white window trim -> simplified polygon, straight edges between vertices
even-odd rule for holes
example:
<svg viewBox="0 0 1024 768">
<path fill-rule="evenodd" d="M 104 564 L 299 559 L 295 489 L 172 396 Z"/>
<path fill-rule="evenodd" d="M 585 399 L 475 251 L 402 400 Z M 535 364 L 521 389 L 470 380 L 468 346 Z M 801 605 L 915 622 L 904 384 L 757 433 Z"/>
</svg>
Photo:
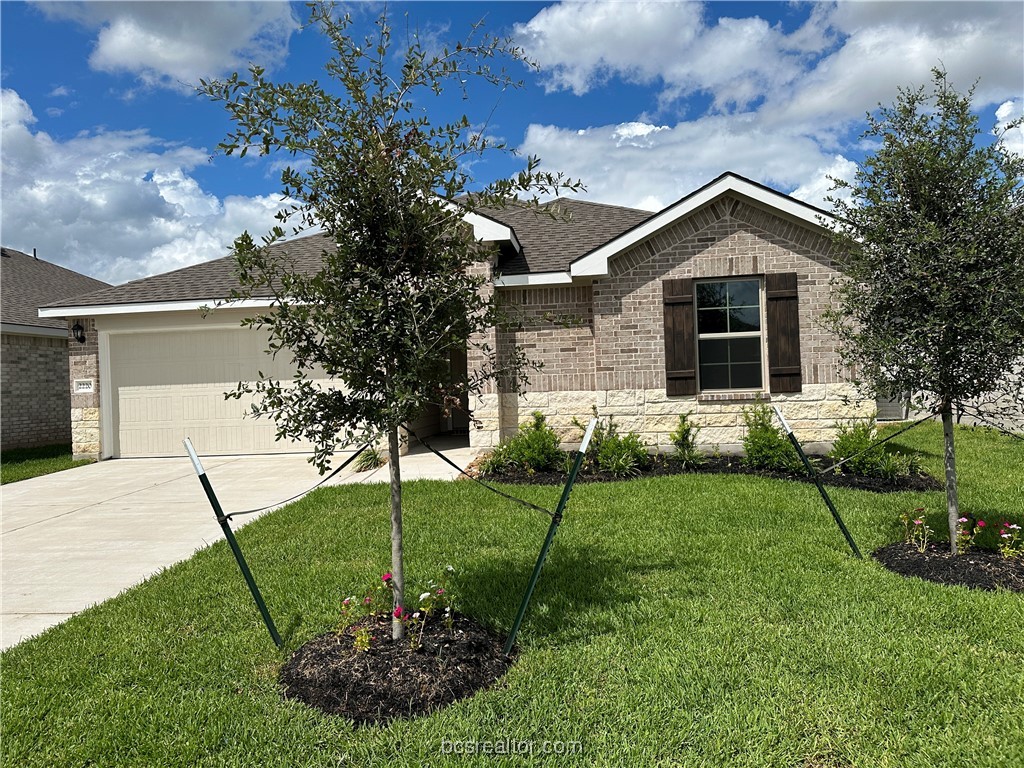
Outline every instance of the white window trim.
<svg viewBox="0 0 1024 768">
<path fill-rule="evenodd" d="M 694 334 L 694 348 L 695 371 L 697 382 L 697 397 L 704 395 L 715 395 L 767 393 L 769 388 L 767 337 L 768 332 L 764 275 L 737 276 L 698 278 L 694 280 L 693 289 Z M 702 284 L 747 281 L 758 280 L 758 293 L 760 324 L 760 331 L 754 332 L 700 334 L 698 325 L 699 315 L 698 286 Z M 704 389 L 701 380 L 700 340 L 731 339 L 737 338 L 760 338 L 760 344 L 762 380 L 760 387 L 750 388 Z"/>
</svg>

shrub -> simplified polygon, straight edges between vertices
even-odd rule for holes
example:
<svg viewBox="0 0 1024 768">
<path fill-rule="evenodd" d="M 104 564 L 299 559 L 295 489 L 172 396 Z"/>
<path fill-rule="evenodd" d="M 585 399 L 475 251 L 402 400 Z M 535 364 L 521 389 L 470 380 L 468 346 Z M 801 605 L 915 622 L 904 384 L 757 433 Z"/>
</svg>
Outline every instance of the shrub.
<svg viewBox="0 0 1024 768">
<path fill-rule="evenodd" d="M 561 466 L 563 457 L 558 436 L 546 423 L 545 415 L 538 411 L 532 413 L 532 421 L 522 424 L 517 434 L 502 443 L 487 457 L 481 462 L 480 467 L 483 474 L 495 474 L 511 468 L 517 468 L 532 472 L 557 469 Z"/>
<path fill-rule="evenodd" d="M 803 465 L 795 449 L 780 427 L 775 424 L 774 415 L 766 403 L 758 401 L 755 405 L 743 409 L 743 418 L 748 431 L 743 440 L 745 455 L 742 462 L 750 467 L 759 469 L 788 472 L 801 471 Z"/>
<path fill-rule="evenodd" d="M 379 448 L 371 445 L 366 448 L 355 460 L 354 465 L 355 472 L 364 472 L 374 470 L 383 466 L 387 463 L 388 458 L 385 452 Z"/>
<path fill-rule="evenodd" d="M 599 418 L 597 408 L 593 407 L 593 413 L 598 419 L 586 455 L 583 467 L 586 471 L 607 473 L 615 477 L 635 476 L 650 465 L 651 459 L 646 447 L 637 433 L 629 432 L 624 436 L 620 434 L 612 416 L 605 421 Z M 572 423 L 585 432 L 586 426 L 575 418 Z"/>
<path fill-rule="evenodd" d="M 828 456 L 836 462 L 846 461 L 838 471 L 887 479 L 894 479 L 919 473 L 920 465 L 917 456 L 888 450 L 882 445 L 874 445 L 879 439 L 874 418 L 864 421 L 836 422 L 837 437 Z"/>
<path fill-rule="evenodd" d="M 701 428 L 689 420 L 693 412 L 688 412 L 679 416 L 679 423 L 677 427 L 670 435 L 670 439 L 675 448 L 673 456 L 684 468 L 690 469 L 700 466 L 704 461 L 704 455 L 696 448 L 696 439 Z"/>
</svg>

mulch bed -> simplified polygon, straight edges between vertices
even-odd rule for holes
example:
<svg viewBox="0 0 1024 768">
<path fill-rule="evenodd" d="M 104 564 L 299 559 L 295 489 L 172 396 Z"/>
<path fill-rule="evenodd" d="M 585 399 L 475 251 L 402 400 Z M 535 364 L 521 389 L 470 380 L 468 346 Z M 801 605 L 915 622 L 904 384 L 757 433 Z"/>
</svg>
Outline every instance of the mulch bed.
<svg viewBox="0 0 1024 768">
<path fill-rule="evenodd" d="M 812 482 L 805 472 L 781 472 L 753 469 L 746 466 L 736 456 L 708 457 L 698 469 L 686 469 L 670 456 L 655 456 L 650 466 L 631 477 L 636 478 L 700 473 L 705 474 L 741 474 L 778 479 Z M 823 484 L 830 486 L 865 490 L 882 493 L 941 490 L 944 486 L 940 481 L 927 474 L 914 475 L 893 479 L 887 479 L 835 472 L 823 472 L 835 462 L 827 456 L 811 456 L 822 476 Z M 486 480 L 516 484 L 564 485 L 568 476 L 559 471 L 529 472 L 517 468 L 486 476 Z M 605 482 L 629 479 L 600 473 L 580 473 L 576 482 Z"/>
<path fill-rule="evenodd" d="M 420 647 L 413 650 L 408 639 L 392 641 L 390 616 L 366 617 L 338 633 L 330 633 L 315 638 L 297 650 L 282 668 L 279 678 L 284 698 L 301 701 L 326 713 L 348 717 L 357 725 L 375 724 L 429 713 L 491 686 L 502 677 L 513 661 L 503 655 L 503 641 L 468 617 L 454 613 L 451 631 L 440 619 L 427 622 Z M 369 649 L 363 652 L 354 647 L 355 631 L 361 627 L 369 628 L 373 637 Z"/>
<path fill-rule="evenodd" d="M 966 553 L 955 556 L 950 555 L 948 542 L 930 542 L 922 554 L 914 544 L 906 542 L 897 542 L 877 549 L 872 556 L 888 569 L 901 575 L 916 577 L 946 585 L 955 585 L 984 590 L 1006 589 L 1015 592 L 1024 592 L 1024 558 L 1006 558 L 996 551 L 971 547 Z"/>
</svg>

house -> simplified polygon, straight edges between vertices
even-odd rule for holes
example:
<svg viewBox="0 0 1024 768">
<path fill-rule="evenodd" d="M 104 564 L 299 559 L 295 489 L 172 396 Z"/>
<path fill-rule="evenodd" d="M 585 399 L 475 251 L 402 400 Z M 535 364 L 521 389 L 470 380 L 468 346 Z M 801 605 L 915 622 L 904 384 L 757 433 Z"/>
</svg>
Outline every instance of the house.
<svg viewBox="0 0 1024 768">
<path fill-rule="evenodd" d="M 69 381 L 69 327 L 63 320 L 38 317 L 38 307 L 66 297 L 106 287 L 105 283 L 4 246 L 0 251 L 0 395 L 0 447 L 8 449 L 71 443 L 71 423 L 68 416 L 73 403 Z"/>
<path fill-rule="evenodd" d="M 702 427 L 701 440 L 725 450 L 737 449 L 742 436 L 742 409 L 759 397 L 780 405 L 803 441 L 828 442 L 835 420 L 871 415 L 875 403 L 859 401 L 842 374 L 831 337 L 817 323 L 829 300 L 829 281 L 838 274 L 823 211 L 729 172 L 657 214 L 575 200 L 555 201 L 563 215 L 550 217 L 517 208 L 467 215 L 478 240 L 495 245 L 490 262 L 480 266 L 517 322 L 490 330 L 483 341 L 499 351 L 518 344 L 545 367 L 532 378 L 525 398 L 492 385 L 469 403 L 479 427 L 470 431 L 470 444 L 487 447 L 513 432 L 532 410 L 542 410 L 567 439 L 573 438 L 572 420 L 589 418 L 593 406 L 653 444 L 665 447 L 681 413 L 692 413 Z M 204 314 L 198 310 L 228 296 L 235 283 L 233 263 L 228 257 L 51 304 L 39 314 L 83 325 L 88 342 L 72 348 L 72 362 L 99 380 L 88 407 L 71 412 L 79 434 L 99 434 L 99 444 L 76 444 L 76 451 L 101 457 L 178 455 L 186 433 L 203 453 L 247 453 L 305 449 L 304 445 L 275 443 L 273 423 L 243 418 L 246 401 L 224 400 L 223 393 L 259 371 L 288 378 L 288 366 L 265 356 L 266 338 L 238 324 L 250 308 L 269 303 L 249 299 Z M 282 244 L 298 268 L 315 268 L 324 240 L 314 234 Z M 415 431 L 428 434 L 448 428 L 437 413 L 426 413 Z M 466 365 L 477 367 L 483 362 L 471 348 Z"/>
<path fill-rule="evenodd" d="M 546 365 L 532 380 L 525 398 L 498 391 L 494 385 L 473 403 L 474 414 L 484 428 L 473 436 L 479 445 L 492 445 L 513 432 L 532 410 L 543 411 L 554 428 L 569 436 L 573 419 L 586 421 L 595 405 L 601 414 L 614 416 L 621 429 L 637 431 L 645 441 L 665 449 L 681 414 L 689 414 L 702 428 L 698 441 L 725 451 L 738 451 L 744 433 L 743 410 L 759 398 L 779 405 L 800 439 L 818 450 L 835 437 L 835 421 L 872 416 L 876 403 L 861 399 L 843 374 L 832 337 L 819 323 L 830 302 L 830 280 L 839 275 L 826 212 L 732 173 L 726 173 L 661 211 L 636 218 L 607 212 L 610 220 L 629 225 L 605 242 L 578 247 L 567 230 L 547 238 L 532 236 L 544 255 L 531 257 L 526 243 L 523 256 L 500 255 L 491 264 L 495 288 L 520 314 L 518 328 L 493 330 L 488 341 L 496 349 L 515 343 Z M 582 317 L 583 323 L 564 329 L 545 318 L 560 310 Z M 550 219 L 536 219 L 533 227 L 560 230 Z M 510 221 L 521 241 L 527 234 Z"/>
</svg>

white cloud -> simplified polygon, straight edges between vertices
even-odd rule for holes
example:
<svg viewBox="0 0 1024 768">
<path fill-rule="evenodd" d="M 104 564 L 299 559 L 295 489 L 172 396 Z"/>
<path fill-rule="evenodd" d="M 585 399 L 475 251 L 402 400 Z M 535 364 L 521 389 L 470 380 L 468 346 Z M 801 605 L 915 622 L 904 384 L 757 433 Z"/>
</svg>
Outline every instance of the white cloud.
<svg viewBox="0 0 1024 768">
<path fill-rule="evenodd" d="M 72 92 L 70 89 L 63 85 L 58 86 L 51 90 L 48 96 L 53 98 L 70 96 Z"/>
<path fill-rule="evenodd" d="M 818 12 L 813 12 L 807 23 L 790 35 L 756 16 L 742 19 L 722 17 L 709 24 L 702 3 L 610 2 L 590 1 L 563 3 L 544 9 L 526 24 L 515 25 L 514 36 L 543 69 L 548 90 L 568 89 L 581 96 L 615 75 L 630 82 L 663 84 L 662 102 L 668 103 L 696 92 L 711 93 L 716 109 L 745 108 L 767 91 L 790 83 L 804 71 L 804 63 L 830 44 Z"/>
<path fill-rule="evenodd" d="M 730 169 L 825 208 L 831 176 L 852 179 L 856 166 L 852 159 L 871 149 L 854 137 L 866 112 L 897 97 L 897 87 L 931 82 L 930 68 L 944 64 L 953 84 L 963 92 L 979 79 L 974 106 L 1000 105 L 997 119 L 1003 124 L 1023 107 L 1024 69 L 1013 64 L 1024 60 L 1024 7 L 1019 3 L 883 2 L 817 3 L 800 27 L 790 33 L 757 17 L 713 19 L 700 3 L 602 2 L 587 0 L 550 6 L 514 29 L 516 41 L 540 62 L 547 89 L 586 94 L 611 78 L 657 86 L 660 112 L 685 97 L 702 93 L 710 99 L 706 110 L 667 127 L 644 114 L 599 127 L 531 125 L 519 150 L 542 158 L 545 169 L 560 170 L 584 180 L 588 198 L 650 209 L 665 205 Z M 1007 137 L 1020 148 L 1024 130 Z"/>
<path fill-rule="evenodd" d="M 1006 63 L 1024 61 L 1024 6 L 1017 3 L 841 3 L 829 19 L 845 37 L 842 46 L 807 71 L 791 89 L 772 94 L 764 108 L 765 117 L 779 123 L 833 124 L 862 118 L 865 112 L 895 100 L 898 87 L 930 84 L 932 67 L 945 66 L 952 84 L 963 93 L 978 79 L 975 102 L 979 106 L 997 102 L 1024 90 L 1024 69 Z"/>
<path fill-rule="evenodd" d="M 98 71 L 134 74 L 145 86 L 160 86 L 188 92 L 202 78 L 222 75 L 233 70 L 244 69 L 251 60 L 271 70 L 285 61 L 290 36 L 299 26 L 288 2 L 263 2 L 113 2 L 41 3 L 37 6 L 49 17 L 71 19 L 98 31 L 95 46 L 89 58 L 90 67 Z"/>
<path fill-rule="evenodd" d="M 1002 135 L 1005 147 L 1011 152 L 1020 156 L 1024 157 L 1024 98 L 1005 102 L 996 109 L 996 133 Z M 1010 129 L 1009 124 L 1015 120 L 1023 121 Z"/>
<path fill-rule="evenodd" d="M 791 196 L 810 204 L 827 210 L 831 210 L 831 205 L 826 201 L 826 197 L 831 196 L 849 200 L 849 190 L 842 190 L 832 191 L 833 179 L 837 179 L 853 183 L 858 167 L 856 163 L 847 159 L 841 155 L 836 155 L 830 164 L 816 170 L 812 177 L 791 192 Z"/>
<path fill-rule="evenodd" d="M 548 125 L 530 125 L 520 150 L 525 154 L 541 156 L 544 168 L 557 169 L 583 181 L 587 188 L 586 197 L 594 200 L 653 210 L 660 209 L 729 170 L 784 190 L 800 186 L 818 177 L 833 161 L 811 138 L 790 132 L 765 129 L 752 114 L 740 116 L 710 115 L 670 127 L 648 125 L 645 133 L 636 122 L 577 130 Z M 623 141 L 623 135 L 643 133 L 644 142 Z"/>
<path fill-rule="evenodd" d="M 260 235 L 269 230 L 281 205 L 278 196 L 229 197 L 221 200 L 202 189 L 190 172 L 208 161 L 208 151 L 164 141 L 143 130 L 86 132 L 66 141 L 57 141 L 45 132 L 30 129 L 35 120 L 29 105 L 13 90 L 2 90 L 2 227 L 5 245 L 28 251 L 35 246 L 41 257 L 109 282 L 117 283 L 224 256 L 233 239 L 245 229 Z"/>
</svg>

